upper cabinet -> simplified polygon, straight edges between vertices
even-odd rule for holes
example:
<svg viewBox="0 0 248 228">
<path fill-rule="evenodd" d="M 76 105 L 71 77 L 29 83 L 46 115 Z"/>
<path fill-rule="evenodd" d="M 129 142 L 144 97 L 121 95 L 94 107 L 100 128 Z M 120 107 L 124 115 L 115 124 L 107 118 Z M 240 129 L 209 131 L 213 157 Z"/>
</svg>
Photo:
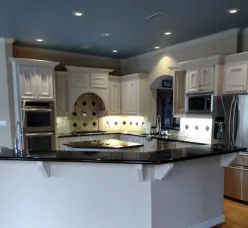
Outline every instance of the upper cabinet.
<svg viewBox="0 0 248 228">
<path fill-rule="evenodd" d="M 121 77 L 115 76 L 109 76 L 109 111 L 110 115 L 120 115 L 121 113 L 121 90 L 122 92 L 121 83 Z"/>
<path fill-rule="evenodd" d="M 186 87 L 187 91 L 186 92 L 188 93 L 193 92 L 197 92 L 198 90 L 198 71 L 194 70 L 190 70 L 192 71 L 188 71 L 186 75 Z"/>
<path fill-rule="evenodd" d="M 134 74 L 130 75 L 124 76 L 122 78 L 122 114 L 127 115 L 134 115 L 147 116 L 149 107 L 149 92 L 148 79 L 148 75 L 144 74 Z"/>
<path fill-rule="evenodd" d="M 66 72 L 60 72 L 56 71 L 55 74 L 55 79 L 56 97 L 56 110 L 57 116 L 65 116 L 68 114 L 69 110 L 68 90 L 68 73 Z"/>
<path fill-rule="evenodd" d="M 13 71 L 14 94 L 16 99 L 29 100 L 54 100 L 54 67 L 60 63 L 55 62 L 27 59 L 11 58 L 12 65 Z"/>
<path fill-rule="evenodd" d="M 229 55 L 225 57 L 225 64 L 223 72 L 222 89 L 222 93 L 225 94 L 247 94 L 248 92 L 248 52 L 243 52 L 237 54 Z"/>
<path fill-rule="evenodd" d="M 214 66 L 198 66 L 197 70 L 188 70 L 186 76 L 186 93 L 208 92 L 213 92 L 214 90 Z"/>
<path fill-rule="evenodd" d="M 223 79 L 223 93 L 240 93 L 247 92 L 248 72 L 248 62 L 243 62 L 241 63 L 234 63 L 225 65 Z"/>
<path fill-rule="evenodd" d="M 179 80 L 185 83 L 185 94 L 196 93 L 213 93 L 214 95 L 218 95 L 222 93 L 221 87 L 222 87 L 221 83 L 222 71 L 225 60 L 224 56 L 217 55 L 215 56 L 207 57 L 205 58 L 187 61 L 178 63 L 177 65 L 169 68 L 170 70 L 179 71 L 186 71 L 186 84 L 181 76 L 180 79 L 174 78 L 177 86 L 182 82 L 177 81 Z"/>
<path fill-rule="evenodd" d="M 198 72 L 199 73 L 198 78 L 198 90 L 201 91 L 214 91 L 214 66 L 200 66 Z"/>
<path fill-rule="evenodd" d="M 93 93 L 97 95 L 102 99 L 104 104 L 105 104 L 105 111 L 109 111 L 109 73 L 113 71 L 114 70 L 108 69 L 88 68 L 84 67 L 66 66 L 67 70 L 68 70 L 69 88 L 69 110 L 72 111 L 74 110 L 74 104 L 78 97 L 85 93 Z"/>
<path fill-rule="evenodd" d="M 173 115 L 176 117 L 180 117 L 183 115 L 185 115 L 185 103 L 186 95 L 185 91 L 186 79 L 186 72 L 184 71 L 176 71 L 174 72 L 173 87 Z"/>
</svg>

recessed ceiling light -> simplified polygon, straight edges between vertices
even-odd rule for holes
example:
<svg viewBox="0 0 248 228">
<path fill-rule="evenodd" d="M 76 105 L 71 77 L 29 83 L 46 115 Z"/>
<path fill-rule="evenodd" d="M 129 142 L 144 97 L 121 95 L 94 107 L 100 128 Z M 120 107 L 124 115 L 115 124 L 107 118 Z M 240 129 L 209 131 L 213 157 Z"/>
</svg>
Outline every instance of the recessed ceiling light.
<svg viewBox="0 0 248 228">
<path fill-rule="evenodd" d="M 117 53 L 118 51 L 119 50 L 114 50 L 111 52 Z"/>
<path fill-rule="evenodd" d="M 232 8 L 234 9 L 230 9 L 226 11 L 230 14 L 234 14 L 239 12 L 241 10 L 237 8 Z"/>
<path fill-rule="evenodd" d="M 38 38 L 37 37 L 36 41 L 41 43 L 42 42 L 45 40 Z"/>
<path fill-rule="evenodd" d="M 81 11 L 74 11 L 72 14 L 75 16 L 80 17 L 84 15 L 85 14 Z"/>
<path fill-rule="evenodd" d="M 111 33 L 102 33 L 101 35 L 105 37 L 108 37 L 112 35 Z"/>
<path fill-rule="evenodd" d="M 166 32 L 163 34 L 167 35 L 171 35 L 171 32 Z"/>
<path fill-rule="evenodd" d="M 160 49 L 160 46 L 155 46 L 154 49 Z"/>
</svg>

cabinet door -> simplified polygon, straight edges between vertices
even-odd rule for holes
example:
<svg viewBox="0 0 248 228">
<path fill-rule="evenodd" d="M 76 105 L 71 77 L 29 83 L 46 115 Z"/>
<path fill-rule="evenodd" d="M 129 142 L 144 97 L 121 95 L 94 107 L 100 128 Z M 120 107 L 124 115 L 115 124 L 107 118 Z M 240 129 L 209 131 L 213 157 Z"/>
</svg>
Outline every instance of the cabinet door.
<svg viewBox="0 0 248 228">
<path fill-rule="evenodd" d="M 90 74 L 88 73 L 74 73 L 70 76 L 72 77 L 71 80 L 72 80 L 71 83 L 71 87 L 78 88 L 90 88 Z"/>
<path fill-rule="evenodd" d="M 199 91 L 208 91 L 212 92 L 214 89 L 214 66 L 203 66 L 199 68 L 198 83 L 198 87 Z"/>
<path fill-rule="evenodd" d="M 108 75 L 104 74 L 91 74 L 90 79 L 91 77 L 91 87 L 94 88 L 108 88 Z"/>
<path fill-rule="evenodd" d="M 195 71 L 188 71 L 186 76 L 186 80 L 187 86 L 186 91 L 187 93 L 194 92 L 198 91 L 198 73 L 195 69 Z"/>
<path fill-rule="evenodd" d="M 30 67 L 21 66 L 19 67 L 20 91 L 20 95 L 21 99 L 35 99 L 36 97 L 36 80 L 34 72 L 34 68 Z"/>
<path fill-rule="evenodd" d="M 121 112 L 121 83 L 117 81 L 111 81 L 110 84 L 110 114 L 114 115 L 122 113 Z"/>
<path fill-rule="evenodd" d="M 224 84 L 223 93 L 228 92 L 245 92 L 247 91 L 247 87 L 248 67 L 247 63 L 238 63 L 240 64 L 226 65 L 225 67 L 224 80 Z"/>
<path fill-rule="evenodd" d="M 65 98 L 57 98 L 56 101 L 56 110 L 57 116 L 64 116 L 68 114 L 69 113 L 69 109 L 68 100 Z"/>
<path fill-rule="evenodd" d="M 44 99 L 49 100 L 47 99 L 52 99 L 54 98 L 53 93 L 53 69 L 47 68 L 35 68 L 35 73 L 37 76 L 37 82 L 38 90 L 37 88 L 38 98 L 40 99 Z"/>
<path fill-rule="evenodd" d="M 142 137 L 134 136 L 133 142 L 139 144 L 144 145 L 144 137 Z M 142 153 L 144 151 L 144 147 L 140 149 L 142 149 Z"/>
<path fill-rule="evenodd" d="M 55 80 L 56 96 L 56 98 L 68 98 L 68 74 L 65 72 L 58 72 L 60 73 L 56 73 Z"/>
<path fill-rule="evenodd" d="M 185 113 L 185 98 L 186 94 L 185 90 L 186 84 L 186 75 L 185 71 L 176 71 L 174 76 L 173 83 L 173 112 L 174 116 L 179 115 L 184 115 Z"/>
<path fill-rule="evenodd" d="M 129 114 L 132 115 L 136 115 L 137 113 L 137 81 L 135 78 L 134 80 L 130 80 L 129 83 L 129 95 L 128 100 Z"/>
<path fill-rule="evenodd" d="M 129 114 L 130 111 L 129 106 L 129 100 L 128 100 L 130 96 L 130 87 L 128 81 L 123 81 L 122 84 L 122 113 L 125 114 Z"/>
</svg>

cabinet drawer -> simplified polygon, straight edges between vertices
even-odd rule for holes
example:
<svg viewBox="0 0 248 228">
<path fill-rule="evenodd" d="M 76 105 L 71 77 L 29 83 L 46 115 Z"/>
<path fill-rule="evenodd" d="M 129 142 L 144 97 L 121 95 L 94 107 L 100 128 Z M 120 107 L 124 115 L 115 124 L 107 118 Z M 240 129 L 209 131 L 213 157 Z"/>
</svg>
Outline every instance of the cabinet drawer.
<svg viewBox="0 0 248 228">
<path fill-rule="evenodd" d="M 133 142 L 144 145 L 144 139 L 145 138 L 141 137 L 134 136 L 134 138 Z"/>
<path fill-rule="evenodd" d="M 74 73 L 70 76 L 72 77 L 71 86 L 71 87 L 78 88 L 89 88 L 90 86 L 90 75 L 86 73 Z"/>
<path fill-rule="evenodd" d="M 91 87 L 94 88 L 108 88 L 108 76 L 104 74 L 91 74 Z"/>
</svg>

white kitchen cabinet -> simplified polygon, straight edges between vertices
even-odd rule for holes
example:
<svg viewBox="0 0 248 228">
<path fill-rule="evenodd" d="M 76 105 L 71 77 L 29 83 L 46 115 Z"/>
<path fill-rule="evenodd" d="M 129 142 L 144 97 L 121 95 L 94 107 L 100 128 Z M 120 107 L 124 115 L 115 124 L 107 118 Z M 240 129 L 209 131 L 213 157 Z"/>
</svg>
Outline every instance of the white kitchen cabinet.
<svg viewBox="0 0 248 228">
<path fill-rule="evenodd" d="M 69 102 L 68 98 L 69 94 L 68 91 L 68 73 L 66 72 L 55 72 L 55 79 L 56 97 L 56 110 L 57 116 L 63 116 L 68 114 L 69 112 Z"/>
<path fill-rule="evenodd" d="M 122 79 L 122 114 L 127 115 L 135 115 L 146 116 L 148 115 L 148 111 L 149 89 L 147 75 L 143 74 L 132 74 L 134 75 L 123 76 Z"/>
<path fill-rule="evenodd" d="M 173 81 L 173 113 L 174 117 L 179 117 L 184 116 L 186 112 L 185 107 L 185 103 L 186 93 L 185 89 L 186 85 L 186 75 L 185 71 L 175 71 Z"/>
<path fill-rule="evenodd" d="M 186 86 L 187 90 L 187 93 L 193 92 L 197 92 L 198 90 L 198 74 L 197 70 L 193 70 L 195 71 L 188 71 L 186 75 L 186 82 L 187 88 Z"/>
<path fill-rule="evenodd" d="M 42 67 L 39 67 L 35 68 L 35 74 L 37 78 L 37 95 L 38 99 L 41 99 L 50 100 L 54 99 L 54 95 L 53 86 L 54 86 L 53 79 L 53 69 L 49 68 Z"/>
<path fill-rule="evenodd" d="M 55 62 L 39 60 L 28 59 L 16 58 L 11 58 L 13 74 L 14 95 L 17 100 L 21 99 L 24 100 L 54 100 L 54 67 L 60 63 Z"/>
<path fill-rule="evenodd" d="M 36 85 L 37 87 L 36 81 L 37 83 L 35 75 L 34 68 L 31 67 L 21 66 L 19 68 L 19 73 L 20 89 L 20 98 L 23 99 L 36 99 L 37 92 Z"/>
<path fill-rule="evenodd" d="M 157 150 L 157 139 L 153 139 L 149 140 L 146 138 L 144 138 L 144 152 L 153 152 Z"/>
<path fill-rule="evenodd" d="M 127 135 L 121 134 L 120 133 L 119 138 L 121 141 L 133 142 L 134 140 L 134 136 L 130 135 Z"/>
<path fill-rule="evenodd" d="M 104 74 L 92 74 L 90 75 L 91 83 L 91 87 L 94 88 L 106 88 L 107 90 L 108 86 L 108 75 Z"/>
<path fill-rule="evenodd" d="M 71 87 L 74 88 L 90 88 L 90 75 L 89 73 L 79 72 L 73 72 L 73 74 L 71 76 Z"/>
<path fill-rule="evenodd" d="M 144 145 L 144 137 L 138 136 L 134 136 L 133 138 L 133 142 Z"/>
<path fill-rule="evenodd" d="M 111 79 L 112 78 L 111 76 L 109 83 L 109 111 L 110 115 L 117 115 L 121 114 L 121 82 L 119 78 L 120 77 L 114 77 L 115 79 Z"/>
<path fill-rule="evenodd" d="M 198 76 L 198 87 L 199 91 L 203 91 L 205 92 L 210 91 L 211 93 L 214 89 L 214 67 L 212 66 L 201 66 L 199 67 Z"/>
<path fill-rule="evenodd" d="M 119 135 L 117 134 L 110 134 L 112 135 L 108 135 L 108 139 L 114 139 L 119 140 Z"/>
<path fill-rule="evenodd" d="M 238 93 L 247 92 L 248 72 L 248 62 L 240 62 L 242 63 L 237 63 L 227 64 L 224 69 L 223 82 L 223 93 Z"/>
<path fill-rule="evenodd" d="M 187 71 L 186 78 L 186 93 L 206 92 L 213 92 L 214 90 L 214 66 L 212 65 L 208 65 L 210 66 L 198 66 L 198 68 L 197 70 L 193 70 Z"/>
</svg>

